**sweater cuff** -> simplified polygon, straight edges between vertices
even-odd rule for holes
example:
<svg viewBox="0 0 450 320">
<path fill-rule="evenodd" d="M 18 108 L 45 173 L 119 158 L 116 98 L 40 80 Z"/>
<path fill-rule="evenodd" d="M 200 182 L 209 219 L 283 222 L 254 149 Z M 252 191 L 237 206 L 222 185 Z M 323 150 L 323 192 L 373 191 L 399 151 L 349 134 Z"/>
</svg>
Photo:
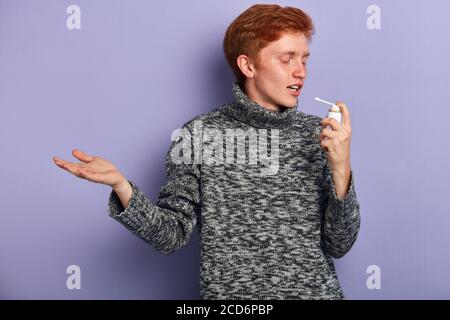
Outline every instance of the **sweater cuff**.
<svg viewBox="0 0 450 320">
<path fill-rule="evenodd" d="M 150 200 L 146 196 L 137 186 L 133 181 L 128 180 L 132 188 L 132 195 L 128 207 L 124 208 L 117 194 L 112 189 L 110 196 L 109 196 L 108 207 L 109 216 L 113 218 L 132 230 L 137 230 L 143 225 L 148 222 L 149 218 L 147 214 L 151 211 L 147 210 L 151 207 Z"/>
<path fill-rule="evenodd" d="M 345 197 L 341 199 L 337 196 L 334 181 L 335 180 L 331 179 L 331 186 L 329 200 L 330 206 L 332 212 L 352 212 L 356 208 L 357 204 L 354 182 L 354 174 L 352 169 L 350 172 L 350 184 L 349 189 Z"/>
</svg>

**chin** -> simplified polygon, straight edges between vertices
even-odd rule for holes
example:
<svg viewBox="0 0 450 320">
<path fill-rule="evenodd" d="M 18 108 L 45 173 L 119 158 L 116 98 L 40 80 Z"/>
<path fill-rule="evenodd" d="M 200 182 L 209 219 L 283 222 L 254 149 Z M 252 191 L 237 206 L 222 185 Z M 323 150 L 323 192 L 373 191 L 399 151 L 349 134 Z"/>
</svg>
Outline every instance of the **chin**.
<svg viewBox="0 0 450 320">
<path fill-rule="evenodd" d="M 280 111 L 284 111 L 285 110 L 294 108 L 296 106 L 284 105 L 278 105 Z"/>
<path fill-rule="evenodd" d="M 283 103 L 284 108 L 290 108 L 288 109 L 292 108 L 295 108 L 297 105 L 297 100 L 294 102 L 288 102 L 284 104 Z"/>
<path fill-rule="evenodd" d="M 295 108 L 297 106 L 298 102 L 298 98 L 294 97 L 291 97 L 291 99 L 287 99 L 284 101 L 280 101 L 280 105 L 285 106 L 285 108 Z"/>
</svg>

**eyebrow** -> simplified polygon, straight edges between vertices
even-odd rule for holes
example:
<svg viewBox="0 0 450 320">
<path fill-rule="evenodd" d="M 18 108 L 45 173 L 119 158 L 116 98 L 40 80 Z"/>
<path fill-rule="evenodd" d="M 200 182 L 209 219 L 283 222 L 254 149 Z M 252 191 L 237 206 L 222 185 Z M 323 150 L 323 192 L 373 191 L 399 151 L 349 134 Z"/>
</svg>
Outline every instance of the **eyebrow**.
<svg viewBox="0 0 450 320">
<path fill-rule="evenodd" d="M 294 51 L 282 51 L 277 53 L 282 54 L 287 54 L 294 55 L 297 53 Z M 310 56 L 310 52 L 308 52 L 304 54 L 303 57 L 308 57 Z"/>
</svg>

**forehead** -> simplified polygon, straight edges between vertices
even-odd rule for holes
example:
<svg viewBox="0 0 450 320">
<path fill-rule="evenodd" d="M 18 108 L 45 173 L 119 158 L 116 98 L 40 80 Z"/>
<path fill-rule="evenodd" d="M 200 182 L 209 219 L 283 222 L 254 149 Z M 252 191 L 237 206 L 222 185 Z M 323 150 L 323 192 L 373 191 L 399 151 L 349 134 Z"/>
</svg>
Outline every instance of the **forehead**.
<svg viewBox="0 0 450 320">
<path fill-rule="evenodd" d="M 283 32 L 278 40 L 272 42 L 261 50 L 269 54 L 291 54 L 304 55 L 308 54 L 308 40 L 303 33 Z"/>
</svg>

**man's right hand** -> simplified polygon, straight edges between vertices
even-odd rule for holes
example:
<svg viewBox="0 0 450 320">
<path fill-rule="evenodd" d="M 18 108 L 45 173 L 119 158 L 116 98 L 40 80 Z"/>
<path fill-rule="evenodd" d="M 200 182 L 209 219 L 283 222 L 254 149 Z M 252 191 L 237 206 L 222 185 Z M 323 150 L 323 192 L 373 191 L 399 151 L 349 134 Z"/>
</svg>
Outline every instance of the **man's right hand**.
<svg viewBox="0 0 450 320">
<path fill-rule="evenodd" d="M 105 184 L 110 186 L 114 189 L 119 189 L 128 181 L 111 162 L 98 156 L 91 156 L 79 150 L 75 149 L 71 152 L 73 156 L 82 162 L 78 163 L 65 161 L 57 157 L 53 157 L 53 160 L 56 165 L 78 177 L 84 179 L 97 183 Z"/>
</svg>

